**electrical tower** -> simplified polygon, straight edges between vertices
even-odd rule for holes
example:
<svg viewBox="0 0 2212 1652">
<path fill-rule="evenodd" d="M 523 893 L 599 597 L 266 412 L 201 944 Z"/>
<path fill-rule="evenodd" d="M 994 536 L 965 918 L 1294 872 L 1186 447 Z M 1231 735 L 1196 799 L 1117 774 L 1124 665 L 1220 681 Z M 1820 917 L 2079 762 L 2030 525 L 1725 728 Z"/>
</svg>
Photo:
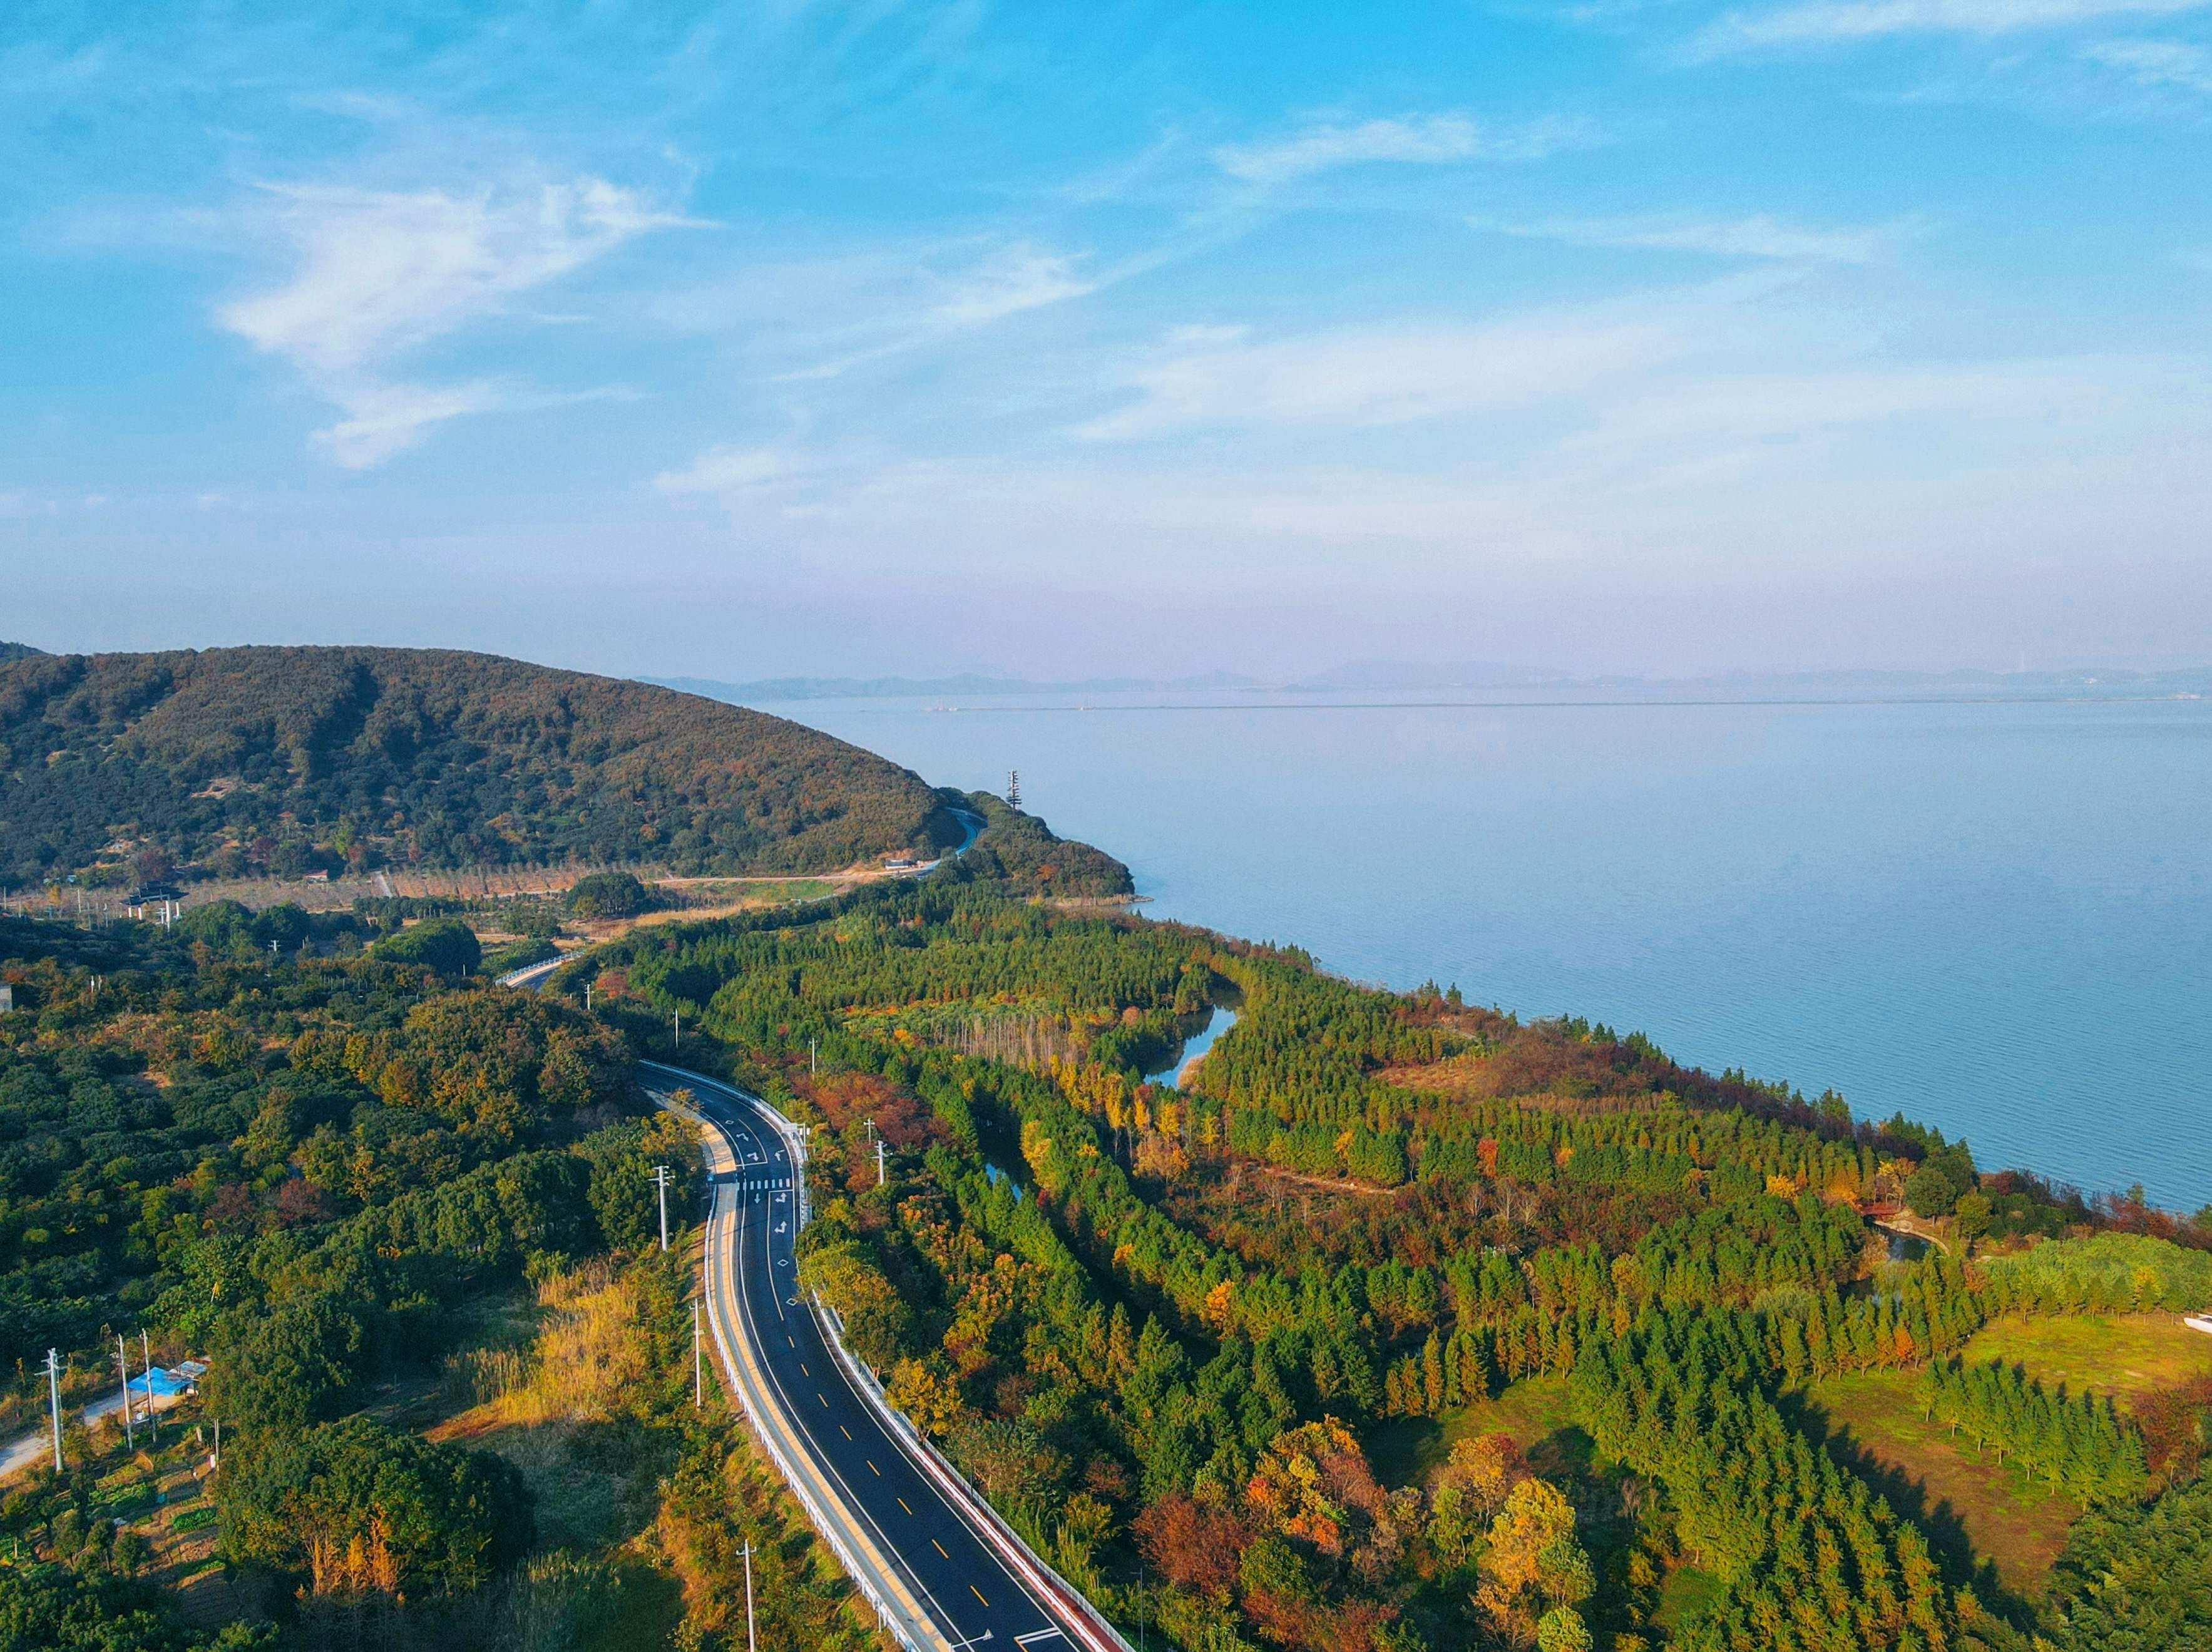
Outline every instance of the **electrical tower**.
<svg viewBox="0 0 2212 1652">
<path fill-rule="evenodd" d="M 1018 770 L 1010 768 L 1005 800 L 1010 807 L 1018 810 L 1021 806 L 1020 782 Z"/>
</svg>

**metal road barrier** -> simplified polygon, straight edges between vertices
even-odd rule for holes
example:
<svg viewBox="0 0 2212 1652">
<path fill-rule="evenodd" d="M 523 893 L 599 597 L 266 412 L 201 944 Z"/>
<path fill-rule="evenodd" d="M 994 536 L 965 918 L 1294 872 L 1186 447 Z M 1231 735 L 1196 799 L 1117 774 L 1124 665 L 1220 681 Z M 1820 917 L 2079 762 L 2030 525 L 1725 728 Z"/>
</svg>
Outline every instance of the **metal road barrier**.
<svg viewBox="0 0 2212 1652">
<path fill-rule="evenodd" d="M 809 1304 L 833 1353 L 850 1376 L 854 1391 L 930 1481 L 966 1516 L 980 1539 L 1066 1622 L 1067 1637 L 1087 1652 L 1136 1652 L 1133 1648 L 1076 1588 L 1041 1558 L 905 1416 L 890 1403 L 873 1372 L 849 1351 L 836 1313 L 809 1292 Z M 720 1313 L 710 1311 L 714 1339 L 750 1425 L 820 1534 L 886 1628 L 909 1652 L 952 1652 L 951 1644 L 923 1613 L 895 1598 L 907 1591 L 855 1552 L 800 1462 L 803 1455 L 780 1438 L 776 1408 L 752 1373 L 750 1360 L 732 1347 Z M 690 1084 L 702 1084 L 738 1098 L 775 1130 L 793 1156 L 796 1198 L 795 1237 L 811 1215 L 806 1188 L 806 1145 L 805 1133 L 762 1098 L 713 1078 L 657 1062 L 640 1064 Z M 720 1275 L 710 1219 L 705 1259 L 710 1308 L 718 1303 L 711 1282 Z M 661 1106 L 722 1133 L 711 1120 L 688 1114 L 663 1097 Z"/>
</svg>

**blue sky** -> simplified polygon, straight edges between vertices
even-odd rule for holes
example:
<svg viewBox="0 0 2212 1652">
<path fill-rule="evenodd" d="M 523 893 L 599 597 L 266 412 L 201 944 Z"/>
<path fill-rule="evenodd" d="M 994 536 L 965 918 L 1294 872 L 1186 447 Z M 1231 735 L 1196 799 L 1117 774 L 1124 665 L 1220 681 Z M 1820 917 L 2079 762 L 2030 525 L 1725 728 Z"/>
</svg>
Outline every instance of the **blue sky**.
<svg viewBox="0 0 2212 1652">
<path fill-rule="evenodd" d="M 1230 668 L 1268 673 L 1387 655 L 1581 671 L 2203 662 L 2211 656 L 2212 3 L 2203 0 L 1608 0 L 1419 7 L 907 4 L 94 7 L 19 0 L 0 14 L 0 632 L 55 648 L 344 639 L 475 646 L 605 670 L 726 676 L 997 668 L 1036 675 Z"/>
</svg>

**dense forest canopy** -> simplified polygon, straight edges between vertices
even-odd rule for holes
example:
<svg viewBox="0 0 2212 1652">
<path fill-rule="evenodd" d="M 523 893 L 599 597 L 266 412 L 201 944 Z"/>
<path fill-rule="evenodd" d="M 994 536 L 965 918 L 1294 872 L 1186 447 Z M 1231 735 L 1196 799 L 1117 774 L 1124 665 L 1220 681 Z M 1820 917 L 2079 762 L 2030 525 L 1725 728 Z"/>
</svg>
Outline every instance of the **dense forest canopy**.
<svg viewBox="0 0 2212 1652">
<path fill-rule="evenodd" d="M 113 1381 L 119 1336 L 210 1364 L 191 1418 L 223 1423 L 224 1458 L 71 1424 L 64 1471 L 39 1467 L 0 1498 L 0 1651 L 388 1645 L 610 1651 L 739 1645 L 740 1567 L 761 1568 L 762 1644 L 860 1649 L 875 1633 L 708 1381 L 692 1389 L 696 1143 L 639 1084 L 639 1060 L 678 1060 L 746 1084 L 808 1127 L 813 1209 L 799 1265 L 893 1398 L 1054 1567 L 1145 1643 L 1192 1652 L 2128 1652 L 2212 1647 L 2212 1372 L 2179 1316 L 2212 1305 L 2212 1210 L 2185 1217 L 1979 1166 L 1967 1143 L 1745 1075 L 1686 1067 L 1643 1037 L 1571 1017 L 1528 1023 L 1433 985 L 1397 993 L 1333 978 L 1296 948 L 1254 944 L 1076 897 L 1126 892 L 1127 869 L 988 796 L 900 790 L 910 775 L 866 765 L 884 813 L 974 838 L 930 871 L 787 906 L 634 928 L 561 963 L 538 993 L 496 987 L 469 924 L 435 901 L 337 914 L 202 901 L 172 927 L 0 920 L 0 1349 L 61 1351 L 72 1408 Z M 94 795 L 181 798 L 160 841 L 212 861 L 248 830 L 351 829 L 347 853 L 392 853 L 497 793 L 509 820 L 692 819 L 706 853 L 805 853 L 863 831 L 860 817 L 808 814 L 804 762 L 696 780 L 714 737 L 680 696 L 639 792 L 616 685 L 465 656 L 256 649 L 252 669 L 41 659 L 0 668 L 5 715 Z M 1980 1548 L 1978 1498 L 2045 1532 L 2033 1566 Z M 620 872 L 578 884 L 571 915 L 637 914 L 655 892 Z M 1918 1455 L 1905 1473 L 1843 1424 L 1853 1402 Z M 0 1401 L 15 1431 L 36 1423 L 44 1382 L 25 1364 Z M 755 836 L 713 839 L 707 797 L 732 799 Z M 674 1248 L 659 1250 L 650 1172 L 667 1164 Z M 1235 1023 L 1179 1072 L 1178 1047 L 1228 1007 Z M 1913 1473 L 1949 1464 L 1972 1491 L 1947 1503 Z M 229 1592 L 219 1611 L 181 1591 L 216 1570 Z M 423 665 L 451 694 L 377 667 L 386 658 Z"/>
<path fill-rule="evenodd" d="M 1856 1121 L 1838 1099 L 1680 1066 L 1644 1039 L 1572 1019 L 1526 1024 L 1443 991 L 1379 993 L 1322 975 L 1304 956 L 1168 925 L 1010 904 L 951 876 L 817 909 L 629 937 L 556 985 L 681 1011 L 696 1046 L 813 1125 L 818 1204 L 801 1265 L 896 1398 L 1053 1562 L 1113 1613 L 1191 1652 L 1411 1652 L 1434 1648 L 1964 1652 L 2114 1652 L 2140 1645 L 2108 1625 L 2166 1623 L 2181 1647 L 2212 1634 L 2205 1600 L 2131 1572 L 2124 1605 L 2106 1596 L 2094 1569 L 2136 1523 L 2187 1570 L 2212 1556 L 2194 1491 L 2212 1384 L 2125 1408 L 1970 1354 L 1993 1321 L 2201 1308 L 2212 1299 L 2212 1212 L 2180 1222 L 2124 1200 L 2091 1203 L 2021 1173 L 1980 1174 L 1966 1146 L 1905 1121 Z M 1933 1509 L 1820 1425 L 1817 1396 L 1835 1383 L 1901 1384 L 1901 1409 L 1935 1449 L 1993 1458 L 2030 1495 L 2095 1508 L 2043 1606 L 2012 1591 Z M 1379 1467 L 1391 1439 L 1534 1408 L 1547 1418 L 1534 1443 L 1497 1430 L 1464 1434 L 1410 1484 Z M 1214 1001 L 1240 1017 L 1178 1085 L 1143 1082 Z M 1866 1213 L 1905 1208 L 1945 1240 L 1917 1260 L 1890 1260 Z M 895 1150 L 878 1188 L 872 1141 Z"/>
<path fill-rule="evenodd" d="M 163 864 L 229 874 L 399 864 L 431 866 L 649 861 L 696 873 L 828 871 L 890 853 L 930 853 L 962 835 L 943 798 L 912 773 L 829 736 L 763 714 L 641 684 L 459 652 L 358 647 L 246 647 L 143 654 L 0 656 L 0 880 L 21 885 L 61 875 L 118 882 Z"/>
</svg>

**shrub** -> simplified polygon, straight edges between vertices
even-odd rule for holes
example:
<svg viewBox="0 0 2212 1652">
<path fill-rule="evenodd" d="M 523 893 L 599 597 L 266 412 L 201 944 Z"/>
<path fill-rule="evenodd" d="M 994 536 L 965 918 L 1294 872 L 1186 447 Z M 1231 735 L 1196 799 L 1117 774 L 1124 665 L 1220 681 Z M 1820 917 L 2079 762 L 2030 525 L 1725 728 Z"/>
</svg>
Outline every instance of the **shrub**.
<svg viewBox="0 0 2212 1652">
<path fill-rule="evenodd" d="M 653 908 L 653 895 L 635 876 L 627 872 L 600 872 L 582 878 L 568 892 L 568 908 L 579 917 L 596 919 L 618 919 L 635 916 Z"/>
<path fill-rule="evenodd" d="M 314 1594 L 396 1595 L 464 1591 L 477 1588 L 526 1550 L 533 1530 L 529 1496 L 514 1466 L 491 1454 L 435 1444 L 359 1416 L 300 1433 L 264 1433 L 234 1449 L 217 1490 L 230 1557 L 305 1575 Z"/>
<path fill-rule="evenodd" d="M 473 972 L 482 961 L 482 948 L 473 931 L 458 918 L 427 920 L 375 944 L 374 956 L 389 962 L 424 965 L 447 975 L 465 975 Z"/>
</svg>

